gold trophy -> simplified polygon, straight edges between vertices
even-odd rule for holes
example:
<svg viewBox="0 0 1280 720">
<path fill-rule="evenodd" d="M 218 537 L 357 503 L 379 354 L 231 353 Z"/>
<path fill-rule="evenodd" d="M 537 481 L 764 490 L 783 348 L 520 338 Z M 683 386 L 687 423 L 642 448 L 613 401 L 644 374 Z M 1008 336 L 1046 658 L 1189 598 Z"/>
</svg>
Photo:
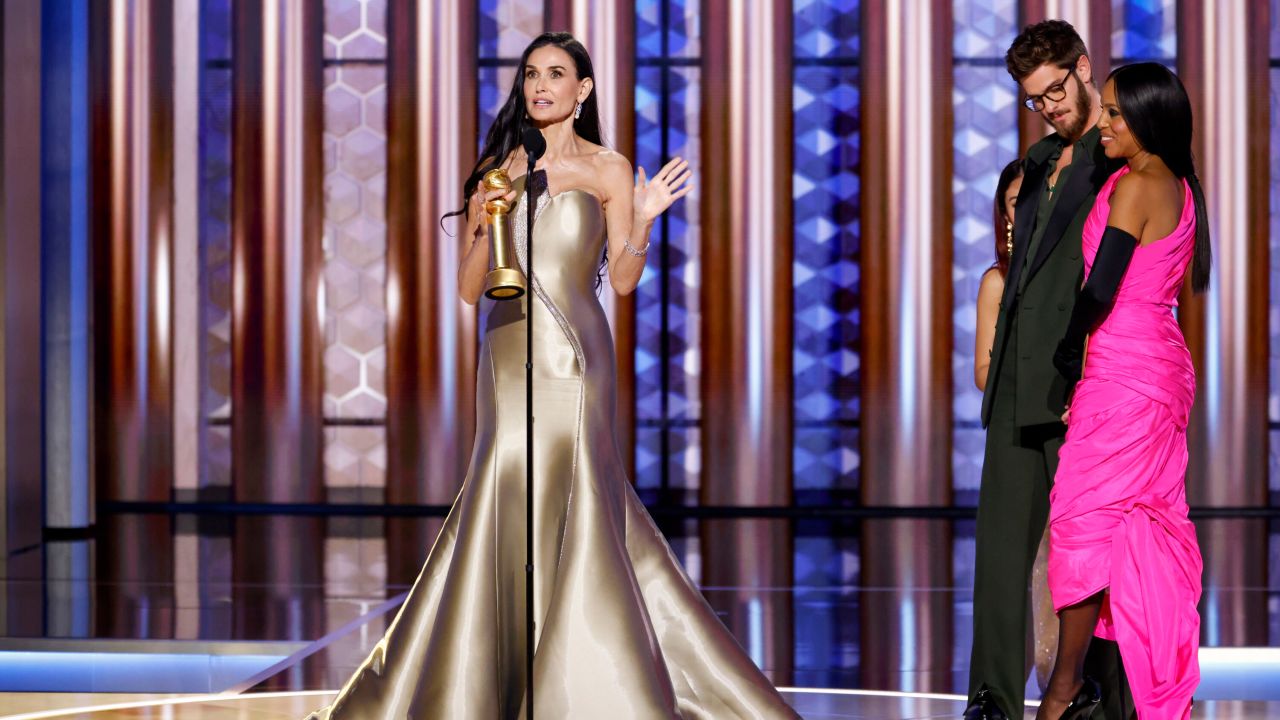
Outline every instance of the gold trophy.
<svg viewBox="0 0 1280 720">
<path fill-rule="evenodd" d="M 485 207 L 489 215 L 488 231 L 493 267 L 486 276 L 484 294 L 493 300 L 508 300 L 520 298 L 525 292 L 525 282 L 523 274 L 515 266 L 515 256 L 511 226 L 508 215 L 512 204 L 502 196 L 486 202 Z M 497 190 L 510 191 L 512 183 L 505 170 L 500 168 L 489 171 L 483 176 L 482 184 L 485 191 Z"/>
</svg>

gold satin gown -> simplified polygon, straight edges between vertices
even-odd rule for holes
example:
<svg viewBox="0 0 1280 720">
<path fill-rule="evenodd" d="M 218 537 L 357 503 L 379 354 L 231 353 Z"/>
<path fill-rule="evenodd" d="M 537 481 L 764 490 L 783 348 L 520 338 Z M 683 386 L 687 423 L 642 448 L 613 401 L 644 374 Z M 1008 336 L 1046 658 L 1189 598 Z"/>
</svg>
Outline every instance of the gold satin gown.
<svg viewBox="0 0 1280 720">
<path fill-rule="evenodd" d="M 391 626 L 331 706 L 311 716 L 317 720 L 470 719 L 523 718 L 525 678 L 525 300 L 533 297 L 535 456 L 535 716 L 548 719 L 798 718 L 736 642 L 683 571 L 625 477 L 614 437 L 615 363 L 611 334 L 594 286 L 606 229 L 600 200 L 578 189 L 551 196 L 539 193 L 535 226 L 536 283 L 522 301 L 486 302 L 477 381 L 477 432 L 468 475 L 416 583 Z M 523 177 L 515 182 L 521 199 L 511 212 L 521 268 L 526 270 Z"/>
</svg>

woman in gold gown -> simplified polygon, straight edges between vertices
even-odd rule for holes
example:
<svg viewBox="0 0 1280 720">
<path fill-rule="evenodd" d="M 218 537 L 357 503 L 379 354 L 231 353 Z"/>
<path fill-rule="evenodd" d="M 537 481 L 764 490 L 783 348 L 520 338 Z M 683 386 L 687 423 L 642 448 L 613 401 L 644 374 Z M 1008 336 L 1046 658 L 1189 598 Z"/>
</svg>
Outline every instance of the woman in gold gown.
<svg viewBox="0 0 1280 720">
<path fill-rule="evenodd" d="M 602 271 L 620 294 L 632 292 L 640 279 L 654 219 L 690 190 L 687 163 L 676 158 L 648 181 L 642 167 L 636 182 L 627 159 L 601 146 L 591 61 L 582 45 L 566 33 L 547 33 L 526 48 L 510 95 L 487 137 L 481 162 L 463 186 L 471 245 L 459 267 L 459 292 L 468 303 L 478 302 L 490 260 L 484 225 L 484 202 L 503 193 L 476 191 L 482 173 L 501 165 L 515 178 L 509 197 L 520 266 L 527 274 L 524 224 L 531 183 L 535 197 L 535 272 L 528 292 L 520 301 L 484 302 L 477 382 L 477 426 L 473 457 L 464 484 L 409 596 L 384 636 L 330 706 L 311 716 L 317 720 L 470 719 L 519 718 L 525 716 L 525 363 L 526 303 L 532 303 L 534 363 L 535 716 L 549 719 L 798 718 L 730 635 L 681 568 L 625 477 L 615 439 L 615 358 L 607 320 L 597 296 Z M 531 182 L 518 173 L 528 165 L 519 141 L 526 122 L 540 129 L 548 145 Z"/>
</svg>

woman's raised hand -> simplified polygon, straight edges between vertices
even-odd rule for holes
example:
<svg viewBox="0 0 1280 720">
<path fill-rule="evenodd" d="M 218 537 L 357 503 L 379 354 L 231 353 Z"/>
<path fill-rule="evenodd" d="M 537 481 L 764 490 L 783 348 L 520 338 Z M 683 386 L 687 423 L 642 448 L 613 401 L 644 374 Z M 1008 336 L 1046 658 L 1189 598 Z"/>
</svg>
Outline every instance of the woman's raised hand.
<svg viewBox="0 0 1280 720">
<path fill-rule="evenodd" d="M 693 189 L 689 182 L 692 176 L 692 171 L 684 159 L 677 157 L 668 162 L 652 179 L 647 179 L 643 167 L 638 168 L 638 175 L 634 191 L 634 211 L 638 220 L 645 223 L 653 221 L 676 201 L 689 193 Z"/>
</svg>

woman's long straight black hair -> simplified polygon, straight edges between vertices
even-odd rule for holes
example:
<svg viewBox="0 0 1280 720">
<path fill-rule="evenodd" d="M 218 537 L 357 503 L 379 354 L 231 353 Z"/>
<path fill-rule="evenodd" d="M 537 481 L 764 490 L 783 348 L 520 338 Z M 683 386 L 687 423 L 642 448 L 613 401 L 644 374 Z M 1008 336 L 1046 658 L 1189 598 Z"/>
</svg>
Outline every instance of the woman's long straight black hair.
<svg viewBox="0 0 1280 720">
<path fill-rule="evenodd" d="M 554 46 L 566 52 L 573 59 L 578 81 L 588 78 L 594 80 L 594 71 L 591 59 L 585 47 L 572 34 L 565 32 L 547 32 L 538 36 L 523 51 L 508 97 L 489 129 L 476 165 L 463 184 L 462 207 L 458 210 L 445 214 L 441 219 L 459 215 L 466 216 L 469 209 L 468 200 L 477 188 L 485 173 L 500 166 L 521 145 L 522 133 L 529 123 L 526 107 L 526 99 L 523 91 L 525 70 L 531 53 L 541 47 Z M 600 124 L 595 88 L 582 103 L 581 112 L 574 120 L 573 127 L 577 135 L 597 145 L 604 145 Z M 607 244 L 602 255 L 596 281 L 596 289 L 601 288 L 604 269 L 607 265 Z"/>
<path fill-rule="evenodd" d="M 1193 119 L 1191 104 L 1185 88 L 1177 76 L 1163 65 L 1147 62 L 1123 66 L 1113 71 L 1108 78 L 1113 82 L 1121 115 L 1143 149 L 1159 157 L 1176 176 L 1187 181 L 1192 192 L 1196 218 L 1196 234 L 1191 278 L 1192 290 L 1198 294 L 1209 286 L 1212 255 L 1208 217 L 1203 191 L 1197 176 L 1192 151 Z"/>
</svg>

